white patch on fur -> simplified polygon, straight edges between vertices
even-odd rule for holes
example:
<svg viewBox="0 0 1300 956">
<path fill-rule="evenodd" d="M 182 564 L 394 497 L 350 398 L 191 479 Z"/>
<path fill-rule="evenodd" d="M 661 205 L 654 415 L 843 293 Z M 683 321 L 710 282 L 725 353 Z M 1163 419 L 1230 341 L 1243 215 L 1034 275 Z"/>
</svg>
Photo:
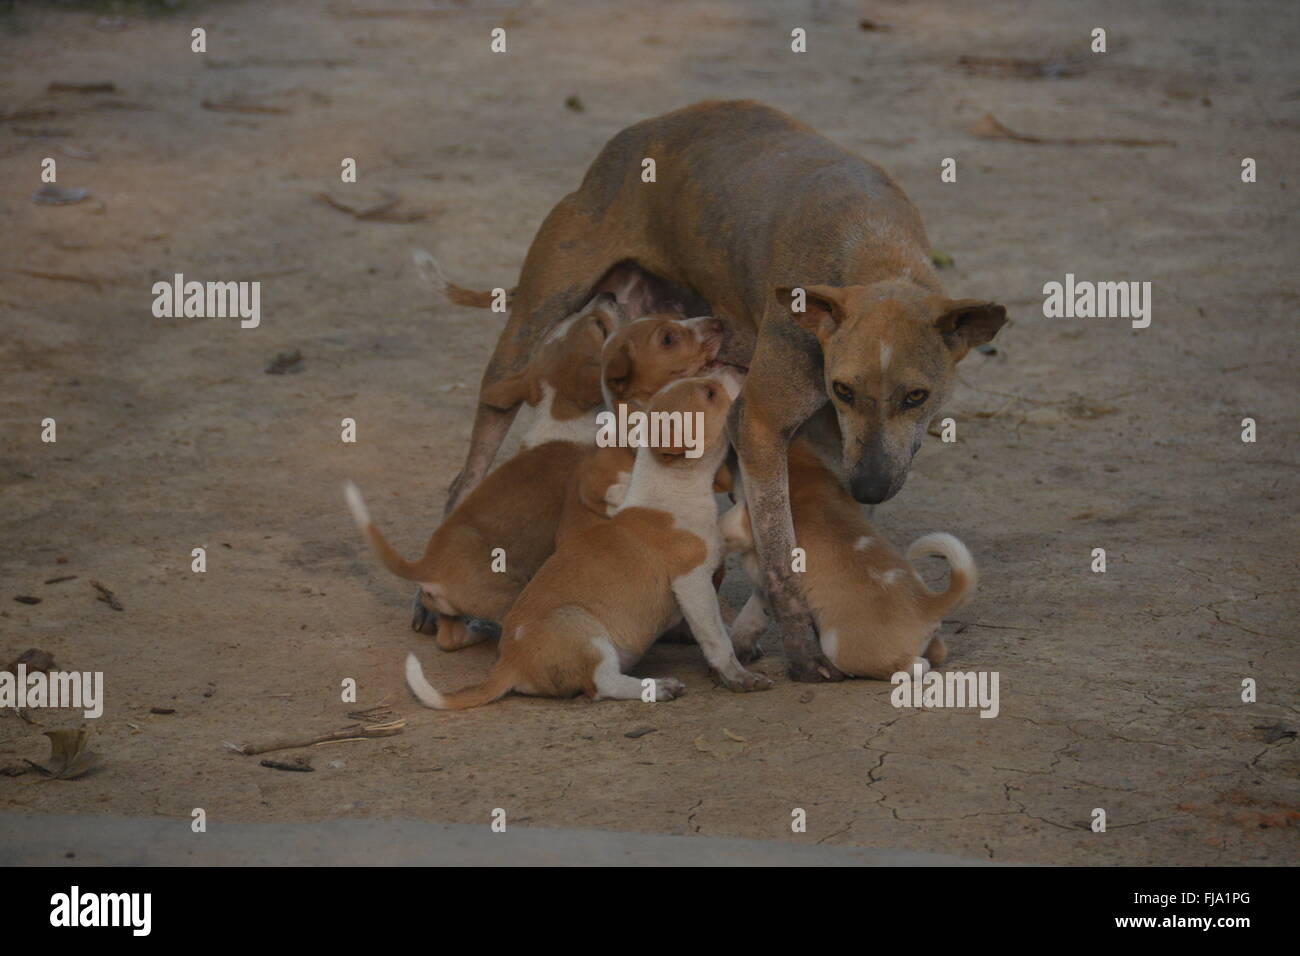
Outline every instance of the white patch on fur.
<svg viewBox="0 0 1300 956">
<path fill-rule="evenodd" d="M 833 664 L 838 667 L 838 636 L 836 630 L 832 629 L 819 635 L 820 643 L 823 652 L 827 659 Z"/>
<path fill-rule="evenodd" d="M 542 383 L 542 399 L 534 409 L 529 409 L 530 416 L 521 443 L 522 448 L 527 449 L 552 441 L 570 441 L 586 445 L 594 444 L 598 430 L 597 415 L 602 409 L 598 407 L 577 418 L 561 421 L 553 418 L 552 409 L 556 395 L 554 387 L 547 383 Z"/>
<path fill-rule="evenodd" d="M 524 635 L 525 627 L 523 625 L 518 626 L 513 634 L 513 640 L 522 640 Z"/>
<path fill-rule="evenodd" d="M 871 547 L 873 540 L 870 536 L 862 536 L 857 541 L 854 546 L 855 551 L 866 551 Z"/>
<path fill-rule="evenodd" d="M 882 372 L 887 369 L 892 357 L 892 347 L 882 341 L 880 348 L 880 363 Z"/>
<path fill-rule="evenodd" d="M 883 576 L 883 582 L 888 585 L 893 584 L 906 573 L 904 569 L 899 568 L 895 568 L 886 572 Z"/>
<path fill-rule="evenodd" d="M 358 487 L 353 482 L 347 481 L 344 487 L 345 498 L 354 519 L 360 529 L 364 531 L 369 527 L 371 521 L 368 509 Z"/>
</svg>

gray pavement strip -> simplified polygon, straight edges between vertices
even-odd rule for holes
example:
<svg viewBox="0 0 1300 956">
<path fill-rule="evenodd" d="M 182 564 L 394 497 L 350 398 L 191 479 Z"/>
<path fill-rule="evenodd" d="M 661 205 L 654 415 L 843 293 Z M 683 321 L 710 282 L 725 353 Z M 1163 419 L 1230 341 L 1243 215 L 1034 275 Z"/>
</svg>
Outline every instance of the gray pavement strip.
<svg viewBox="0 0 1300 956">
<path fill-rule="evenodd" d="M 990 862 L 908 850 L 806 845 L 745 839 L 663 835 L 617 831 L 548 829 L 510 826 L 505 833 L 492 833 L 488 825 L 349 819 L 304 823 L 225 823 L 209 820 L 207 833 L 192 833 L 189 819 L 0 813 L 0 866 L 176 866 L 276 865 L 487 866 L 987 866 Z"/>
</svg>

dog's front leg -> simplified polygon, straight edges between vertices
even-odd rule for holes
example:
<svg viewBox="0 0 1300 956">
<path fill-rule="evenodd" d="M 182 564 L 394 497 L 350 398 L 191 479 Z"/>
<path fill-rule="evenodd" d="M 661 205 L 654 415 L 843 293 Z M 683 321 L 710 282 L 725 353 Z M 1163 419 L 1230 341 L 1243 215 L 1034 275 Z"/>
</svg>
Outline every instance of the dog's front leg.
<svg viewBox="0 0 1300 956">
<path fill-rule="evenodd" d="M 794 530 L 789 501 L 788 478 L 788 436 L 793 434 L 799 422 L 770 425 L 760 410 L 745 401 L 746 395 L 742 393 L 736 429 L 737 450 L 742 472 L 742 480 L 761 572 L 761 586 L 766 594 L 770 610 L 781 626 L 788 674 L 793 680 L 809 682 L 842 680 L 844 676 L 821 652 L 810 610 L 799 586 L 793 566 Z"/>
<path fill-rule="evenodd" d="M 735 655 L 721 613 L 711 573 L 703 568 L 699 568 L 672 581 L 672 589 L 680 609 L 712 670 L 726 687 L 737 692 L 770 689 L 772 681 L 765 676 L 746 670 Z"/>
</svg>

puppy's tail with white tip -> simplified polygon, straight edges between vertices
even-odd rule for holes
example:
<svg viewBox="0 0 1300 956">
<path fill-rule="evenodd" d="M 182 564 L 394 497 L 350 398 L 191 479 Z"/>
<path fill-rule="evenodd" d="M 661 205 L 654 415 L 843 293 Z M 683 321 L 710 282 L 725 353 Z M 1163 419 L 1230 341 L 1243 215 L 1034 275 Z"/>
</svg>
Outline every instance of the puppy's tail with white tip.
<svg viewBox="0 0 1300 956">
<path fill-rule="evenodd" d="M 358 526 L 385 567 L 397 576 L 414 581 L 425 581 L 428 576 L 421 564 L 407 561 L 396 552 L 372 523 L 368 509 L 358 487 L 350 481 L 345 483 L 344 494 L 350 510 Z"/>
<path fill-rule="evenodd" d="M 934 592 L 920 583 L 920 588 L 923 593 L 923 605 L 928 616 L 937 622 L 965 601 L 975 589 L 978 577 L 976 566 L 970 553 L 963 543 L 950 534 L 937 532 L 925 535 L 913 542 L 906 554 L 908 560 L 912 562 L 921 557 L 933 556 L 945 558 L 950 566 L 950 581 L 947 589 L 941 592 Z"/>
<path fill-rule="evenodd" d="M 499 699 L 513 689 L 513 679 L 505 673 L 499 662 L 485 681 L 456 691 L 444 693 L 437 690 L 426 680 L 417 657 L 413 653 L 408 655 L 405 668 L 407 684 L 417 699 L 427 707 L 440 710 L 453 710 L 481 706 Z"/>
<path fill-rule="evenodd" d="M 496 299 L 495 291 L 486 291 L 474 290 L 459 286 L 448 279 L 436 259 L 427 251 L 420 249 L 414 249 L 411 254 L 418 272 L 425 281 L 429 283 L 443 300 L 452 304 L 476 308 L 488 309 L 492 307 Z M 507 307 L 514 293 L 514 289 L 506 290 L 506 301 Z"/>
</svg>

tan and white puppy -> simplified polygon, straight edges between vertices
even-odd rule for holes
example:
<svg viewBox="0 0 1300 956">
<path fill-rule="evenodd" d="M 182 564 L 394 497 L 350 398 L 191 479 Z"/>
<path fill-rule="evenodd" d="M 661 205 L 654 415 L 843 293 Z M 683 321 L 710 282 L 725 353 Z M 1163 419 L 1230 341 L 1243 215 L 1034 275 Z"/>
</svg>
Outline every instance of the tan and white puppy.
<svg viewBox="0 0 1300 956">
<path fill-rule="evenodd" d="M 602 293 L 591 300 L 586 307 L 560 323 L 521 373 L 499 381 L 482 392 L 482 401 L 508 409 L 522 402 L 533 408 L 521 439 L 523 449 L 556 440 L 591 445 L 596 435 L 596 417 L 603 401 L 601 376 L 603 344 L 624 322 L 624 314 L 613 293 Z"/>
<path fill-rule="evenodd" d="M 859 505 L 807 442 L 796 438 L 789 450 L 789 486 L 796 545 L 805 552 L 806 568 L 795 576 L 814 615 L 823 654 L 846 675 L 888 680 L 895 672 L 942 665 L 947 650 L 936 630 L 944 617 L 968 598 L 976 586 L 977 570 L 967 548 L 951 534 L 933 533 L 921 537 L 909 547 L 906 558 L 872 528 Z M 725 514 L 719 524 L 729 550 L 743 552 L 745 569 L 756 589 L 733 625 L 733 642 L 741 658 L 750 659 L 768 622 L 767 608 L 758 584 L 761 579 L 748 511 L 743 501 Z M 951 568 L 951 580 L 945 592 L 930 591 L 910 562 L 921 556 L 944 556 Z"/>
<path fill-rule="evenodd" d="M 716 367 L 716 357 L 723 340 L 721 323 L 710 317 L 683 319 L 665 313 L 637 319 L 618 329 L 606 339 L 602 353 L 602 389 L 606 410 L 617 416 L 631 410 L 646 410 L 653 396 L 672 382 L 702 374 Z M 557 534 L 557 541 L 610 517 L 623 500 L 636 458 L 636 449 L 618 445 L 593 448 L 577 468 L 577 478 L 569 492 Z"/>
<path fill-rule="evenodd" d="M 699 414 L 703 424 L 699 457 L 688 457 L 685 447 L 639 448 L 626 498 L 612 518 L 565 540 L 521 594 L 503 624 L 499 659 L 486 681 L 446 694 L 429 685 L 414 654 L 407 657 L 406 678 L 419 701 L 435 709 L 459 709 L 487 704 L 511 692 L 542 696 L 635 699 L 643 697 L 643 681 L 625 674 L 666 628 L 685 616 L 710 666 L 726 686 L 738 691 L 767 689 L 771 681 L 744 669 L 733 652 L 714 592 L 712 575 L 725 556 L 712 491 L 714 476 L 727 455 L 726 415 L 742 384 L 737 370 L 725 367 L 708 377 L 691 378 L 671 385 L 652 400 L 650 412 Z M 678 679 L 658 678 L 654 680 L 654 701 L 673 699 L 686 689 Z"/>
<path fill-rule="evenodd" d="M 394 550 L 373 522 L 359 490 L 349 482 L 344 493 L 357 523 L 384 565 L 395 575 L 419 583 L 422 609 L 436 621 L 436 641 L 445 650 L 455 650 L 495 635 L 514 600 L 553 551 L 557 527 L 579 463 L 593 446 L 596 431 L 595 416 L 601 405 L 600 350 L 619 317 L 611 296 L 601 296 L 566 321 L 523 373 L 493 387 L 516 391 L 520 399 L 538 406 L 520 452 L 492 472 L 437 528 L 418 561 L 408 561 Z"/>
</svg>

